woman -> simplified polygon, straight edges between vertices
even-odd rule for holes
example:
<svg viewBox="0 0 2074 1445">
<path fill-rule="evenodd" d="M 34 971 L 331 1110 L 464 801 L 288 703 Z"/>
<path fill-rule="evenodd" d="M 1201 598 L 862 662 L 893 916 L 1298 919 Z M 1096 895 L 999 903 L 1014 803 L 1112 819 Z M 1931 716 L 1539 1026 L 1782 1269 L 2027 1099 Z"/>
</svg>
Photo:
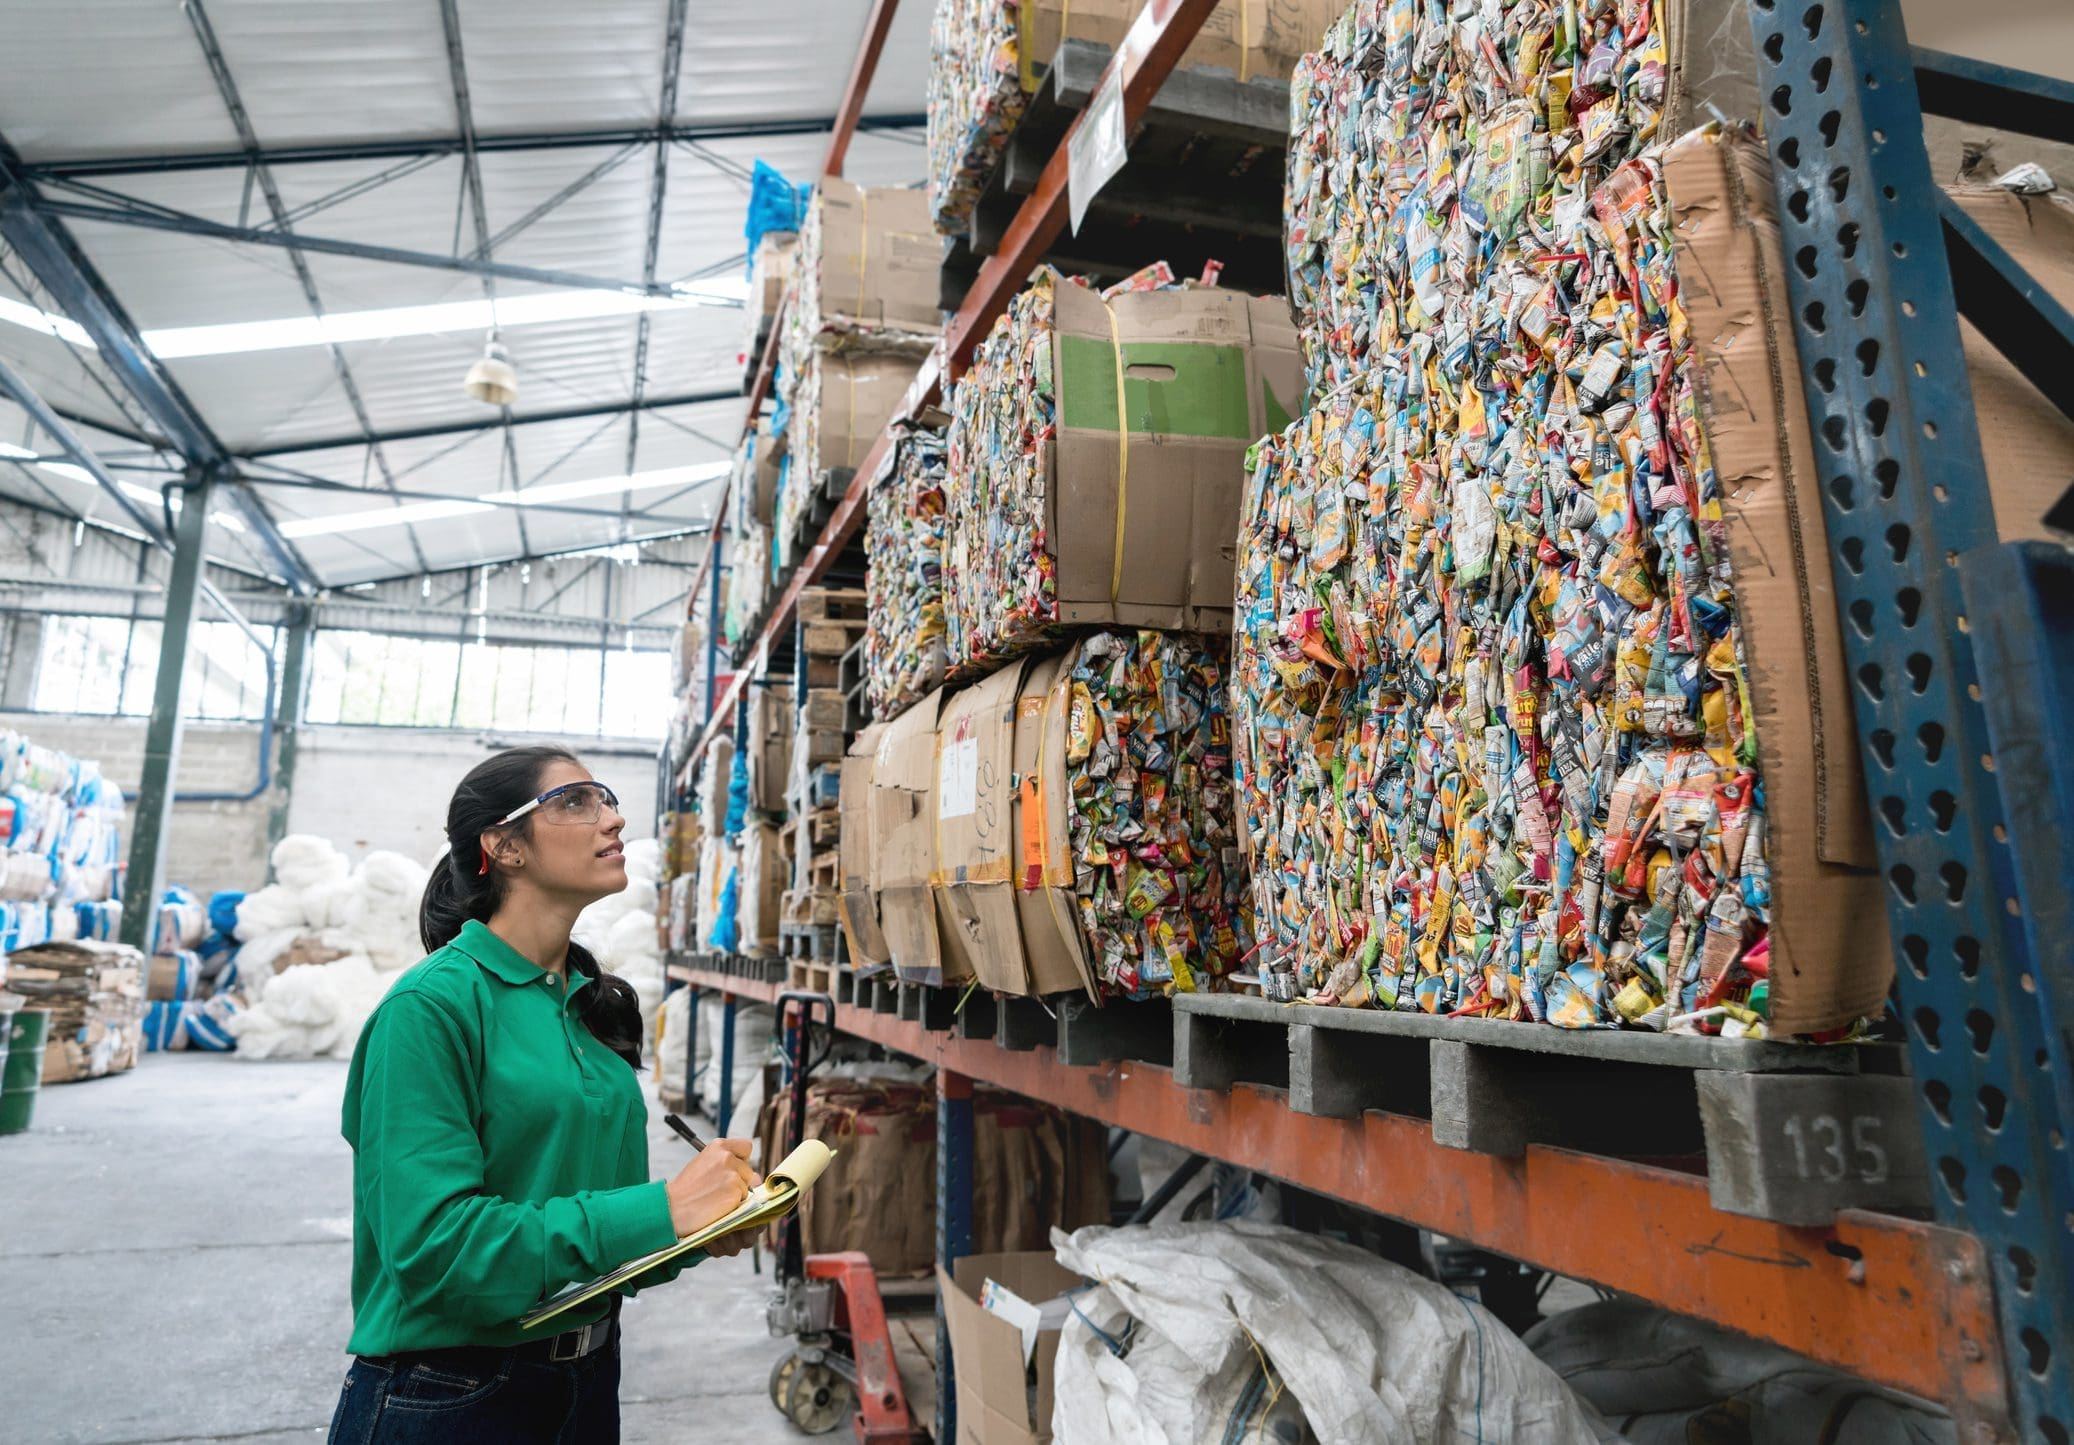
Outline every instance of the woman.
<svg viewBox="0 0 2074 1445">
<path fill-rule="evenodd" d="M 572 1282 L 590 1279 L 667 1245 L 735 1208 L 755 1182 L 743 1140 L 709 1146 L 667 1183 L 648 1180 L 644 1101 L 637 1076 L 642 1027 L 633 989 L 608 974 L 569 935 L 584 907 L 627 886 L 617 798 L 565 750 L 535 746 L 502 752 L 470 771 L 447 810 L 448 856 L 434 868 L 421 905 L 421 935 L 430 955 L 397 981 L 362 1033 L 348 1076 L 342 1130 L 354 1149 L 353 1361 L 329 1435 L 334 1445 L 417 1442 L 598 1442 L 619 1438 L 617 1299 L 572 1311 L 537 1331 L 520 1330 L 518 1316 Z M 747 1241 L 740 1236 L 711 1252 L 736 1253 Z M 673 1277 L 672 1265 L 642 1283 Z"/>
</svg>

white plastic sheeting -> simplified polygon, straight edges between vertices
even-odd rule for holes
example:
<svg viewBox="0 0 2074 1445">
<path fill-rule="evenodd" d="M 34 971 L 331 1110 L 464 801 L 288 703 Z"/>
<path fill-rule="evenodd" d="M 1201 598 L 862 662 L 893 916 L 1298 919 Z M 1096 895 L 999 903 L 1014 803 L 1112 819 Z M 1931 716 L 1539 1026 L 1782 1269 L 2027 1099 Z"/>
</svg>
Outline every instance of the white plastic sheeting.
<svg viewBox="0 0 2074 1445">
<path fill-rule="evenodd" d="M 1068 1319 L 1057 1357 L 1053 1430 L 1059 1445 L 1187 1445 L 1223 1440 L 1234 1407 L 1265 1360 L 1298 1404 L 1321 1445 L 1396 1445 L 1400 1442 L 1533 1441 L 1540 1445 L 1593 1445 L 1610 1438 L 1589 1407 L 1493 1315 L 1431 1280 L 1346 1244 L 1264 1223 L 1243 1221 L 1089 1229 L 1052 1236 L 1060 1263 L 1101 1284 L 1078 1298 L 1080 1316 Z M 1132 1333 L 1129 1351 L 1118 1359 L 1089 1322 L 1113 1339 Z"/>
</svg>

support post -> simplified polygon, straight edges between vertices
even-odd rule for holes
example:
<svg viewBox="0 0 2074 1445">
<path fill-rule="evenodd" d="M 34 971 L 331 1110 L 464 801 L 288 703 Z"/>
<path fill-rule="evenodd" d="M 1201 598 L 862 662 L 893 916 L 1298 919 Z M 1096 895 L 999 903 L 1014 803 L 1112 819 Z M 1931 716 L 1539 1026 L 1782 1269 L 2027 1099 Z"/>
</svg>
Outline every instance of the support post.
<svg viewBox="0 0 2074 1445">
<path fill-rule="evenodd" d="M 314 642 L 315 624 L 313 609 L 307 604 L 296 604 L 290 611 L 287 621 L 282 677 L 276 703 L 278 749 L 275 794 L 269 813 L 268 832 L 269 851 L 287 835 L 299 744 L 299 732 L 303 721 L 310 677 L 310 653 Z"/>
<path fill-rule="evenodd" d="M 152 948 L 152 933 L 163 883 L 183 725 L 185 673 L 189 642 L 206 571 L 206 536 L 212 477 L 200 471 L 191 473 L 175 525 L 173 559 L 165 595 L 162 638 L 125 883 L 121 941 L 148 954 Z"/>
<path fill-rule="evenodd" d="M 43 616 L 39 613 L 22 613 L 9 618 L 6 624 L 6 656 L 4 677 L 0 677 L 0 707 L 12 711 L 29 710 L 33 705 L 40 668 Z"/>
<path fill-rule="evenodd" d="M 719 1133 L 725 1135 L 733 1109 L 733 1085 L 736 1026 L 738 1004 L 735 995 L 723 992 L 722 1036 L 719 1042 L 718 1060 L 721 1072 L 718 1084 L 718 1111 L 714 1122 Z"/>
<path fill-rule="evenodd" d="M 946 1271 L 953 1270 L 956 1260 L 972 1253 L 973 1171 L 973 1082 L 970 1077 L 945 1070 L 938 1070 L 939 1092 L 936 1189 L 937 1263 Z M 935 1439 L 944 1442 L 958 1440 L 955 1379 L 942 1294 L 939 1289 L 936 1308 L 937 1413 Z"/>
<path fill-rule="evenodd" d="M 688 993 L 685 1068 L 684 1081 L 685 1109 L 687 1113 L 696 1113 L 698 1099 L 696 1053 L 698 1030 L 698 1017 L 703 990 L 695 985 L 685 985 Z"/>
</svg>

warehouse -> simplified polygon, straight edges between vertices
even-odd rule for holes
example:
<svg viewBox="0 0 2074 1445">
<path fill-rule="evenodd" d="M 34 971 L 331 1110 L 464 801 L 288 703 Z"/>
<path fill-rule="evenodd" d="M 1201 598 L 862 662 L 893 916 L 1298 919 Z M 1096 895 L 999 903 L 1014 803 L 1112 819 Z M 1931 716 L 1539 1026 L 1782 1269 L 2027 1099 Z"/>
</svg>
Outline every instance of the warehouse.
<svg viewBox="0 0 2074 1445">
<path fill-rule="evenodd" d="M 2058 0 L 1275 0 L 508 0 L 29 0 L 7 13 L 0 145 L 0 1436 L 30 1441 L 1244 1442 L 2067 1441 L 2074 1438 L 2074 927 L 2074 653 L 2074 23 Z"/>
</svg>

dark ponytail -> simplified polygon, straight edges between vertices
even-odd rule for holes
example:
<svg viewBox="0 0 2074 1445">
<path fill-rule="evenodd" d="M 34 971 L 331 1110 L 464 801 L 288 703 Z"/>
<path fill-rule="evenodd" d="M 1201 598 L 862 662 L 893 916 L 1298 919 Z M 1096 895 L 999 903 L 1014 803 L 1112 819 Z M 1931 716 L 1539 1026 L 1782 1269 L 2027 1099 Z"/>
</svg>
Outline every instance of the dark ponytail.
<svg viewBox="0 0 2074 1445">
<path fill-rule="evenodd" d="M 540 780 L 551 763 L 580 761 L 570 752 L 551 746 L 531 746 L 506 750 L 477 765 L 460 782 L 450 802 L 446 825 L 449 853 L 433 867 L 421 901 L 419 934 L 426 950 L 433 953 L 451 943 L 469 920 L 488 922 L 503 901 L 508 887 L 503 873 L 493 866 L 485 871 L 481 834 L 541 792 Z M 604 972 L 589 951 L 572 941 L 566 962 L 571 975 L 592 981 L 578 996 L 578 1015 L 594 1036 L 638 1070 L 640 1066 L 643 1033 L 637 995 L 626 981 Z M 530 817 L 509 826 L 522 837 L 531 825 Z"/>
</svg>

